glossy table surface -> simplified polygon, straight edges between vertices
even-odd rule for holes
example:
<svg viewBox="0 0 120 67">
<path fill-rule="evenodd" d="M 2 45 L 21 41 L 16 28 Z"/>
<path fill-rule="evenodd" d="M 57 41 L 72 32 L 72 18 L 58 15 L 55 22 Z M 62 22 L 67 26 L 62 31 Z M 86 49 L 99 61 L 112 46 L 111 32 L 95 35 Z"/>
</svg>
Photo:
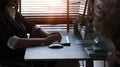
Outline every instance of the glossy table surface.
<svg viewBox="0 0 120 67">
<path fill-rule="evenodd" d="M 47 46 L 40 46 L 27 48 L 25 54 L 24 59 L 27 60 L 85 60 L 91 58 L 89 56 L 84 49 L 82 45 L 78 45 L 76 42 L 77 40 L 77 36 L 72 32 L 60 31 L 62 32 L 60 32 L 62 36 L 69 36 L 70 44 L 72 45 L 68 46 L 63 46 L 65 47 L 61 48 L 52 49 Z"/>
</svg>

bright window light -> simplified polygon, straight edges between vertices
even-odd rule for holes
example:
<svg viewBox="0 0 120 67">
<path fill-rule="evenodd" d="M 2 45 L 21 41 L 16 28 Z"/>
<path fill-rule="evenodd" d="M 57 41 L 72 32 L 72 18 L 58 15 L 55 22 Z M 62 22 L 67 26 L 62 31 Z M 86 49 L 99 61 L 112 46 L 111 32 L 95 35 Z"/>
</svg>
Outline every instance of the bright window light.
<svg viewBox="0 0 120 67">
<path fill-rule="evenodd" d="M 66 14 L 67 10 L 67 0 L 21 0 L 21 13 L 25 16 L 40 16 L 53 15 L 57 15 L 58 16 L 60 14 Z M 69 6 L 70 10 L 69 9 L 70 13 L 69 11 L 70 14 L 81 13 L 82 14 L 84 9 L 84 5 L 86 0 L 69 0 L 70 2 L 69 1 L 70 5 L 70 8 Z"/>
</svg>

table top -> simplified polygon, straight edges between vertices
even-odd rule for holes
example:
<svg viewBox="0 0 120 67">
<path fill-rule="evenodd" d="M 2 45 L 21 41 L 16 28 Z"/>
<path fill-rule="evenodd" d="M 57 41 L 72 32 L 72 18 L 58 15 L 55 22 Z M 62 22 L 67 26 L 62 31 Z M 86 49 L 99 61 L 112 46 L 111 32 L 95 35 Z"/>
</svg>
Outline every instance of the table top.
<svg viewBox="0 0 120 67">
<path fill-rule="evenodd" d="M 88 54 L 86 52 L 82 46 L 83 45 L 80 45 L 76 44 L 76 38 L 73 33 L 67 33 L 64 31 L 60 32 L 62 33 L 62 36 L 67 36 L 65 35 L 69 36 L 69 38 L 71 45 L 69 46 L 64 46 L 63 48 L 53 49 L 52 49 L 47 46 L 40 46 L 27 48 L 25 54 L 24 59 L 27 60 L 82 60 L 89 59 L 90 58 Z"/>
</svg>

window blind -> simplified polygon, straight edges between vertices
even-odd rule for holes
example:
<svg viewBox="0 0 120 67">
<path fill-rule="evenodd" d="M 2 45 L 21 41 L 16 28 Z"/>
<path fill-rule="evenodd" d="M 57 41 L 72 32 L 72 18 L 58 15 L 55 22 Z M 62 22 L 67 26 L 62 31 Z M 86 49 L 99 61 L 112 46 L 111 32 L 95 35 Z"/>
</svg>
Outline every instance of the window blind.
<svg viewBox="0 0 120 67">
<path fill-rule="evenodd" d="M 67 15 L 67 0 L 21 0 L 21 12 L 23 15 L 24 16 L 55 16 L 62 17 Z M 69 16 L 73 16 L 71 17 L 78 15 L 79 14 L 83 14 L 84 9 L 85 5 L 85 1 L 87 0 L 69 0 Z"/>
</svg>

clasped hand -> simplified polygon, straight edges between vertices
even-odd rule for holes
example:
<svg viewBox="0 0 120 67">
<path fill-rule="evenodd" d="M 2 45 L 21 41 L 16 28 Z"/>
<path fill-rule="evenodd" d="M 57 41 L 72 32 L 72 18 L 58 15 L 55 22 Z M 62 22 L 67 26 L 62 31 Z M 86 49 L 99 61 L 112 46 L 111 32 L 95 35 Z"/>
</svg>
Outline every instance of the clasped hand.
<svg viewBox="0 0 120 67">
<path fill-rule="evenodd" d="M 53 43 L 55 41 L 59 41 L 60 42 L 62 38 L 61 34 L 59 32 L 55 32 L 50 34 L 45 38 L 45 43 L 48 44 Z"/>
</svg>

